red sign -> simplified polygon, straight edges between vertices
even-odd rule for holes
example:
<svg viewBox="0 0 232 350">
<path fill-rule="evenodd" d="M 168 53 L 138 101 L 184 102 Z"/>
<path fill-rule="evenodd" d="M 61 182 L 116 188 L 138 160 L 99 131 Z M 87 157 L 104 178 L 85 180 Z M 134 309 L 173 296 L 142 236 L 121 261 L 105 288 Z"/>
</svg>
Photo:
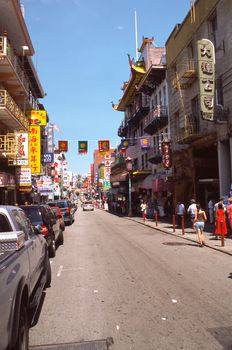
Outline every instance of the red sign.
<svg viewBox="0 0 232 350">
<path fill-rule="evenodd" d="M 99 140 L 98 143 L 99 152 L 109 152 L 110 146 L 109 140 Z"/>
<path fill-rule="evenodd" d="M 162 144 L 162 159 L 163 167 L 167 169 L 171 167 L 172 166 L 171 151 L 171 146 L 169 141 L 163 141 Z"/>
<path fill-rule="evenodd" d="M 67 152 L 68 150 L 68 141 L 64 140 L 59 140 L 58 143 L 58 147 L 60 152 Z"/>
</svg>

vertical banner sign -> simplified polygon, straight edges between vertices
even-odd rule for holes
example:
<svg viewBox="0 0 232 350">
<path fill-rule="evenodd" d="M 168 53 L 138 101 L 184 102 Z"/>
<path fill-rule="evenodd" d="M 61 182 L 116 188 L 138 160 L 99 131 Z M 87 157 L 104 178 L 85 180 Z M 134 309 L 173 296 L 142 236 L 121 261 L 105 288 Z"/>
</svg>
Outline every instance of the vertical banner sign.
<svg viewBox="0 0 232 350">
<path fill-rule="evenodd" d="M 50 126 L 50 124 L 47 128 L 47 152 L 49 153 L 53 153 L 54 151 L 54 133 L 53 126 Z"/>
<path fill-rule="evenodd" d="M 60 152 L 67 152 L 68 150 L 68 141 L 64 140 L 59 140 L 58 143 L 58 148 Z"/>
<path fill-rule="evenodd" d="M 87 154 L 88 148 L 88 141 L 78 141 L 78 154 Z"/>
<path fill-rule="evenodd" d="M 102 153 L 109 152 L 110 148 L 110 144 L 109 140 L 99 140 L 98 142 L 98 146 L 99 152 L 104 152 Z"/>
<path fill-rule="evenodd" d="M 29 164 L 29 140 L 28 133 L 21 133 L 17 132 L 16 135 L 16 158 L 14 161 L 14 165 L 24 165 L 24 166 Z"/>
<path fill-rule="evenodd" d="M 170 168 L 171 168 L 172 164 L 171 153 L 171 146 L 169 141 L 163 141 L 162 144 L 162 161 L 163 167 L 167 169 Z"/>
<path fill-rule="evenodd" d="M 29 143 L 29 157 L 31 170 L 32 174 L 40 174 L 41 170 L 41 143 L 40 130 L 40 126 L 30 126 Z"/>
<path fill-rule="evenodd" d="M 198 64 L 199 80 L 200 102 L 200 108 L 202 119 L 206 120 L 213 121 L 214 117 L 214 105 L 215 83 L 215 56 L 214 45 L 210 40 L 206 39 L 202 39 L 197 42 L 198 54 Z"/>
</svg>

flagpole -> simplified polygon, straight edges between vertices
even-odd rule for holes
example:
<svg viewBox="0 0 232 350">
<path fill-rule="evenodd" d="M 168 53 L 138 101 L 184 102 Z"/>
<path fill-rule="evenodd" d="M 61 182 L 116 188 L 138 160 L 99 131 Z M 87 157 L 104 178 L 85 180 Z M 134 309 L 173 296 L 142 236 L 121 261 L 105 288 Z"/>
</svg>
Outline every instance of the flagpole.
<svg viewBox="0 0 232 350">
<path fill-rule="evenodd" d="M 138 61 L 138 33 L 137 18 L 137 13 L 135 9 L 135 34 L 136 50 L 136 61 Z"/>
</svg>

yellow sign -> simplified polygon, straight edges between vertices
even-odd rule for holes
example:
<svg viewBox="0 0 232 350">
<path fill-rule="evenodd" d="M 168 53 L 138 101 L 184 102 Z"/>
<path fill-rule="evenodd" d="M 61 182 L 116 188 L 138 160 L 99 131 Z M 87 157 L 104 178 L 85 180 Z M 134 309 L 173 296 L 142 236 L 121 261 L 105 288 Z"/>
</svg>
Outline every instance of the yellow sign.
<svg viewBox="0 0 232 350">
<path fill-rule="evenodd" d="M 46 126 L 47 120 L 46 111 L 44 110 L 30 110 L 32 111 L 27 111 L 26 113 L 29 119 L 30 125 Z"/>
<path fill-rule="evenodd" d="M 40 130 L 40 126 L 30 126 L 29 143 L 29 157 L 31 170 L 32 174 L 40 174 L 41 170 L 41 149 Z"/>
</svg>

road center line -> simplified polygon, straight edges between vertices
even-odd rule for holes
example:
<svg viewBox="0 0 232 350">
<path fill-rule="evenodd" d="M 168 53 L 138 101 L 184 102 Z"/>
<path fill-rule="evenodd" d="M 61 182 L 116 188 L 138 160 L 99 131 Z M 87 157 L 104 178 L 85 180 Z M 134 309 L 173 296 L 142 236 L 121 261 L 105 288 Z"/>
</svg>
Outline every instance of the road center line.
<svg viewBox="0 0 232 350">
<path fill-rule="evenodd" d="M 58 270 L 57 277 L 60 277 L 61 275 L 61 273 L 63 269 L 63 265 L 60 265 L 59 269 Z"/>
</svg>

